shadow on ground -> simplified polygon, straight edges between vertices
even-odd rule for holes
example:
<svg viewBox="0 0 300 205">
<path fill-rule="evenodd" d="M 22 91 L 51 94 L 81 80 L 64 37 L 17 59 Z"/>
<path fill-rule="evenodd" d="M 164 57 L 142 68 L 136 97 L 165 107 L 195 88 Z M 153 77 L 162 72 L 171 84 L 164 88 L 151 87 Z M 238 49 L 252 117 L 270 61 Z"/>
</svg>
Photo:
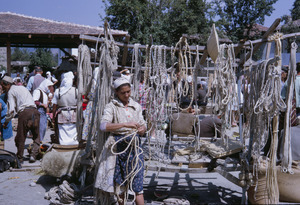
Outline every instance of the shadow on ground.
<svg viewBox="0 0 300 205">
<path fill-rule="evenodd" d="M 177 173 L 174 178 L 168 177 L 160 177 L 156 178 L 156 175 L 148 176 L 150 179 L 149 185 L 144 185 L 144 193 L 145 201 L 149 202 L 154 201 L 163 201 L 163 199 L 173 196 L 181 197 L 187 199 L 192 205 L 209 204 L 241 204 L 241 197 L 240 197 L 242 193 L 234 190 L 215 185 L 211 182 L 206 183 L 202 182 L 210 179 L 206 177 L 204 178 L 199 178 L 195 177 L 191 178 L 189 174 L 185 174 L 185 180 L 183 183 L 182 178 L 179 183 L 179 174 Z M 158 184 L 157 181 L 161 179 L 169 180 L 170 183 L 166 184 Z M 213 181 L 217 178 L 212 178 Z"/>
<path fill-rule="evenodd" d="M 45 192 L 48 192 L 52 187 L 57 186 L 60 184 L 61 184 L 59 180 L 55 177 L 47 175 L 44 175 L 40 176 L 36 183 L 41 185 L 45 190 Z"/>
</svg>

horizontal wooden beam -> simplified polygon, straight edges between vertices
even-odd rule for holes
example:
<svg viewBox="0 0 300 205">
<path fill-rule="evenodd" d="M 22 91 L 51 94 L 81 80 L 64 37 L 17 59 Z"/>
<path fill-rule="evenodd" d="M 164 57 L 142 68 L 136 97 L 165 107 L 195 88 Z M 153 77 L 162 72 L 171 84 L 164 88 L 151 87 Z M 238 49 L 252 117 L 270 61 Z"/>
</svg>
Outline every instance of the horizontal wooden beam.
<svg viewBox="0 0 300 205">
<path fill-rule="evenodd" d="M 93 43 L 100 42 L 105 42 L 102 39 L 95 37 L 82 34 L 79 38 L 82 40 L 86 41 L 95 42 Z M 117 42 L 115 42 L 118 46 L 123 47 L 127 46 L 129 48 L 134 48 L 134 44 L 127 44 L 119 42 L 115 41 Z M 205 48 L 205 46 L 198 46 L 198 51 L 203 52 Z M 196 46 L 190 46 L 190 50 L 192 51 L 196 51 L 197 50 Z M 141 45 L 140 44 L 139 49 L 146 49 L 146 45 Z M 166 50 L 170 50 L 173 48 L 171 47 L 167 47 L 166 45 Z M 183 50 L 185 49 L 184 47 Z"/>
<path fill-rule="evenodd" d="M 280 23 L 281 19 L 279 18 L 277 18 L 269 28 L 263 36 L 262 38 L 260 42 L 256 42 L 254 47 L 252 51 L 247 53 L 246 57 L 242 57 L 240 63 L 240 65 L 242 65 L 250 58 L 251 54 L 251 53 L 255 53 L 259 48 L 262 44 L 263 42 L 262 40 L 264 40 L 268 41 L 268 36 L 274 32 Z M 251 41 L 252 44 L 254 44 L 254 43 L 255 42 Z M 249 43 L 250 46 L 250 42 L 246 42 Z M 245 44 L 246 46 L 246 43 Z"/>
</svg>

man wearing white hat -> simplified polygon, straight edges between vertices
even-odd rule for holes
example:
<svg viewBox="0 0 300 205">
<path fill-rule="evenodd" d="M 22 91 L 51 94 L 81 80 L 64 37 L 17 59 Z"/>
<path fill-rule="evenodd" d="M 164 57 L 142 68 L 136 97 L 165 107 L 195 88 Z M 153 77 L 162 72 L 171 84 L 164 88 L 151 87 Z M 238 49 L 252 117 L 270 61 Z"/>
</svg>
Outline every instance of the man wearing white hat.
<svg viewBox="0 0 300 205">
<path fill-rule="evenodd" d="M 131 98 L 131 85 L 127 79 L 122 77 L 114 80 L 114 85 L 116 97 L 109 103 L 105 107 L 101 122 L 100 129 L 111 134 L 116 142 L 116 153 L 117 151 L 115 169 L 113 173 L 113 185 L 118 190 L 130 187 L 130 190 L 134 192 L 136 196 L 136 204 L 139 205 L 144 204 L 143 189 L 144 160 L 140 145 L 139 147 L 140 137 L 146 132 L 146 123 L 142 115 L 142 109 L 140 105 Z M 95 185 L 96 188 L 101 189 L 103 184 L 101 180 L 101 175 L 100 173 L 96 180 Z M 119 195 L 124 199 L 124 192 L 116 194 Z M 135 172 L 135 176 L 131 174 Z M 102 190 L 106 192 L 110 190 Z"/>
<path fill-rule="evenodd" d="M 121 78 L 123 78 L 127 79 L 130 84 L 131 80 L 131 75 L 129 70 L 127 69 L 125 69 L 120 72 L 121 74 Z"/>
<path fill-rule="evenodd" d="M 21 163 L 23 162 L 23 158 L 26 136 L 29 129 L 33 135 L 33 145 L 32 152 L 30 157 L 29 162 L 35 162 L 39 150 L 40 144 L 39 127 L 40 115 L 36 108 L 35 103 L 31 94 L 24 86 L 19 86 L 13 85 L 13 79 L 8 76 L 4 76 L 1 82 L 1 86 L 7 95 L 7 104 L 8 108 L 7 113 L 5 120 L 4 127 L 6 127 L 9 121 L 18 113 L 18 121 L 17 134 L 15 138 L 15 142 L 17 149 L 17 156 Z"/>
</svg>

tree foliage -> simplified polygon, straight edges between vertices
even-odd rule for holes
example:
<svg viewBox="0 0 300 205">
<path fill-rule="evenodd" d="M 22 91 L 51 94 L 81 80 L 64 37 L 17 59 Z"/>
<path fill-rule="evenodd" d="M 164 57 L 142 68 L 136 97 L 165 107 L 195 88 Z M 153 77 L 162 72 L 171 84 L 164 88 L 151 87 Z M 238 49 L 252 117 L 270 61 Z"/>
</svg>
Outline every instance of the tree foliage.
<svg viewBox="0 0 300 205">
<path fill-rule="evenodd" d="M 224 34 L 230 38 L 234 43 L 241 39 L 252 39 L 249 35 L 253 30 L 255 24 L 263 24 L 266 16 L 270 16 L 274 9 L 272 5 L 279 0 L 214 0 L 210 1 L 206 0 L 143 0 L 137 1 L 131 0 L 127 1 L 117 0 L 103 0 L 106 4 L 106 15 L 103 19 L 108 21 L 112 28 L 128 31 L 131 36 L 131 43 L 149 44 L 149 35 L 151 35 L 155 44 L 162 44 L 170 46 L 175 44 L 183 34 L 196 35 L 200 38 L 195 43 L 205 45 L 208 37 L 210 33 L 210 29 L 215 20 L 220 35 Z"/>
<path fill-rule="evenodd" d="M 217 23 L 220 29 L 225 31 L 226 35 L 233 41 L 236 42 L 241 39 L 248 38 L 251 31 L 254 27 L 252 27 L 256 24 L 263 24 L 266 16 L 270 16 L 274 9 L 272 5 L 278 1 L 276 0 L 242 0 L 244 1 L 238 0 L 215 0 L 216 9 L 217 13 L 220 18 Z"/>
<path fill-rule="evenodd" d="M 33 66 L 37 65 L 44 69 L 48 69 L 53 67 L 57 65 L 57 61 L 55 58 L 55 57 L 51 51 L 51 49 L 47 48 L 38 48 L 33 52 L 31 54 L 30 59 L 30 63 L 29 67 L 33 67 Z"/>
<path fill-rule="evenodd" d="M 291 12 L 292 20 L 295 20 L 300 19 L 300 0 L 295 0 L 293 5 L 293 9 L 292 7 Z"/>
<path fill-rule="evenodd" d="M 282 16 L 282 19 L 284 23 L 281 28 L 281 32 L 285 33 L 286 34 L 299 32 L 300 30 L 300 29 L 297 23 L 293 21 L 300 19 L 300 0 L 295 0 L 293 7 L 290 11 L 291 11 L 291 13 L 290 15 L 286 15 Z"/>
<path fill-rule="evenodd" d="M 117 0 L 106 0 L 106 17 L 104 17 L 109 23 L 112 28 L 128 31 L 131 37 L 131 42 L 134 43 L 149 44 L 151 34 L 154 44 L 162 44 L 170 46 L 175 44 L 183 34 L 201 34 L 201 41 L 206 43 L 210 31 L 211 21 L 210 4 L 204 2 L 206 0 L 145 0 L 135 1 L 131 0 L 127 1 Z"/>
<path fill-rule="evenodd" d="M 13 50 L 11 57 L 12 61 L 30 61 L 30 53 L 27 49 L 23 48 L 15 47 Z"/>
<path fill-rule="evenodd" d="M 293 6 L 293 8 L 289 11 L 291 11 L 291 15 L 284 15 L 282 18 L 282 19 L 284 23 L 280 29 L 282 33 L 287 34 L 293 33 L 300 32 L 300 29 L 298 23 L 294 22 L 296 20 L 300 18 L 300 0 L 295 0 Z M 286 49 L 289 53 L 290 49 L 290 46 L 293 41 L 297 41 L 296 42 L 298 45 L 300 41 L 300 37 L 296 37 L 294 38 L 287 38 L 286 41 L 287 41 L 285 50 Z"/>
</svg>

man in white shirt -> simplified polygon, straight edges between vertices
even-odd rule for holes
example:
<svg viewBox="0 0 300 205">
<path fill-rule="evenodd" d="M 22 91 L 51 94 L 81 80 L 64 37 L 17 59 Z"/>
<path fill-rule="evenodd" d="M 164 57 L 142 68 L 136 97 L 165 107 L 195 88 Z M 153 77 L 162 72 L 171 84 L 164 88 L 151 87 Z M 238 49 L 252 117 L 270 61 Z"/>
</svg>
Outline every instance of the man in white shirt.
<svg viewBox="0 0 300 205">
<path fill-rule="evenodd" d="M 17 156 L 21 163 L 23 162 L 23 158 L 26 136 L 29 129 L 33 135 L 33 146 L 29 162 L 35 162 L 39 150 L 40 144 L 39 127 L 40 115 L 36 107 L 35 103 L 31 94 L 25 87 L 13 85 L 13 80 L 10 76 L 6 76 L 1 80 L 1 85 L 5 93 L 7 93 L 7 104 L 8 108 L 7 113 L 5 120 L 4 127 L 6 127 L 9 121 L 18 113 L 18 121 L 17 134 L 15 138 L 15 142 L 17 149 Z"/>
</svg>

